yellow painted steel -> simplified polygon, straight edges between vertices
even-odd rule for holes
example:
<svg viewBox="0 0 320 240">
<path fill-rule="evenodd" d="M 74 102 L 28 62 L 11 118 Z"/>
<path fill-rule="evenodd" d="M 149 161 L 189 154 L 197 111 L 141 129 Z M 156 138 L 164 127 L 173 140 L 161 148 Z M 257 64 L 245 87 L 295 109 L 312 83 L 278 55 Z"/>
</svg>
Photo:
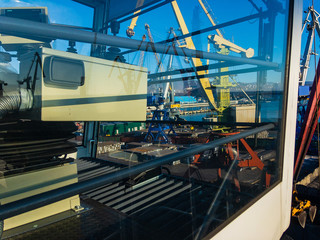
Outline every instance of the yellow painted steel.
<svg viewBox="0 0 320 240">
<path fill-rule="evenodd" d="M 137 16 L 133 18 L 132 19 L 129 26 L 128 27 L 126 31 L 127 36 L 130 37 L 134 36 L 135 33 L 134 30 L 135 27 L 139 16 Z M 138 0 L 136 6 L 136 8 L 141 7 L 143 5 L 144 1 L 145 0 Z M 134 12 L 134 16 L 135 15 L 142 11 L 140 10 L 138 10 Z"/>
<path fill-rule="evenodd" d="M 305 210 L 310 208 L 311 206 L 311 202 L 309 200 L 305 200 L 303 201 L 298 199 L 297 194 L 298 194 L 296 190 L 294 190 L 293 193 L 293 200 L 292 205 L 295 205 L 290 209 L 292 210 L 291 214 L 292 216 L 296 216 Z"/>
<path fill-rule="evenodd" d="M 58 188 L 77 182 L 77 168 L 76 164 L 65 164 L 63 165 L 49 168 L 11 176 L 0 178 L 0 201 L 2 205 L 8 203 Z M 80 200 L 78 195 L 71 197 L 46 206 L 21 214 L 4 220 L 4 230 L 10 229 L 28 223 L 72 209 L 80 205 Z"/>
<path fill-rule="evenodd" d="M 233 87 L 237 85 L 231 83 L 229 80 L 229 75 L 226 75 L 218 77 L 218 84 L 212 85 L 213 86 L 217 88 L 219 88 L 217 92 L 218 92 L 218 98 L 219 106 L 220 110 L 224 110 L 230 106 L 230 87 Z M 220 51 L 218 53 L 225 55 L 227 55 L 229 54 L 229 50 L 227 49 L 228 48 L 222 47 Z M 227 72 L 229 71 L 229 67 L 219 68 L 219 72 Z"/>
<path fill-rule="evenodd" d="M 199 82 L 202 89 L 205 93 L 207 99 L 211 108 L 216 110 L 220 112 L 221 110 L 217 105 L 214 98 L 211 85 L 209 79 L 210 78 L 198 78 Z M 187 27 L 179 7 L 176 1 L 172 1 L 171 4 L 173 8 L 176 18 L 179 24 L 181 30 L 184 35 L 189 33 L 189 31 Z M 187 37 L 186 39 L 185 37 L 186 44 L 189 49 L 196 49 L 192 39 L 191 37 Z M 199 67 L 202 66 L 202 61 L 198 58 L 192 58 L 192 62 L 195 67 Z M 206 71 L 196 71 L 197 76 L 198 75 L 202 75 L 206 74 Z"/>
<path fill-rule="evenodd" d="M 170 107 L 173 108 L 180 108 L 182 106 L 179 104 L 171 104 Z"/>
<path fill-rule="evenodd" d="M 198 0 L 199 3 L 202 8 L 207 16 L 212 25 L 212 26 L 216 26 L 216 24 L 213 19 L 211 15 L 211 11 L 212 13 L 211 9 L 209 12 L 208 10 L 209 6 L 206 3 L 206 1 Z M 216 29 L 216 33 L 217 32 L 219 36 L 223 38 L 223 36 L 219 29 Z M 208 6 L 205 6 L 206 5 Z"/>
<path fill-rule="evenodd" d="M 134 30 L 134 29 L 136 25 L 137 19 L 138 21 L 138 16 L 137 16 L 133 18 L 132 18 L 131 22 L 126 31 L 127 36 L 129 37 L 133 37 L 135 33 Z M 139 10 L 135 12 L 133 13 L 136 14 L 140 12 L 142 10 Z"/>
</svg>

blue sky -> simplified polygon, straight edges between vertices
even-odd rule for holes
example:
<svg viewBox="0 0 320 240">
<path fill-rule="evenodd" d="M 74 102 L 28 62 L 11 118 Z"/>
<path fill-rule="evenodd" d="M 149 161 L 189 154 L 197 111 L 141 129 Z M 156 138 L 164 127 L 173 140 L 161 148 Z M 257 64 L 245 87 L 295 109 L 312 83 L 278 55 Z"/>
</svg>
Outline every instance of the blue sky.
<svg viewBox="0 0 320 240">
<path fill-rule="evenodd" d="M 93 13 L 93 9 L 89 7 L 80 4 L 69 0 L 54 0 L 50 1 L 38 0 L 0 0 L 0 7 L 47 7 L 48 11 L 49 19 L 50 23 L 65 24 L 86 27 L 92 27 Z M 90 44 L 77 43 L 77 49 L 80 54 L 87 55 L 90 53 Z M 52 43 L 53 48 L 65 51 L 68 46 L 68 41 L 58 40 Z"/>
<path fill-rule="evenodd" d="M 47 6 L 51 23 L 67 24 L 88 27 L 92 27 L 93 10 L 90 8 L 69 0 L 53 0 L 49 1 L 39 0 L 1 0 L 0 7 L 5 7 L 22 6 L 26 7 L 37 6 Z M 154 41 L 166 40 L 170 26 L 174 28 L 179 35 L 178 27 L 179 28 L 170 4 L 167 5 L 141 16 L 138 20 L 135 30 L 136 34 L 133 38 L 140 40 L 146 32 L 144 27 L 145 23 L 149 24 L 151 29 Z M 230 8 L 230 1 L 221 1 L 207 0 L 213 11 L 217 23 L 227 22 L 236 18 L 246 16 L 256 12 L 253 6 L 246 0 L 236 0 Z M 244 48 L 253 48 L 257 54 L 258 41 L 257 36 L 258 22 L 254 20 L 223 29 L 225 38 Z M 196 30 L 211 26 L 209 21 L 195 0 L 177 0 L 190 31 Z M 283 32 L 281 19 L 284 15 L 279 15 L 276 32 L 275 51 L 275 61 L 281 62 L 282 56 L 283 39 L 282 34 Z M 206 40 L 207 34 L 215 34 L 215 32 L 200 35 L 195 41 L 197 48 L 205 50 L 207 46 Z M 149 68 L 151 72 L 155 70 L 155 59 L 152 53 L 146 55 L 145 66 Z M 65 51 L 68 46 L 68 41 L 57 40 L 52 44 L 54 48 Z M 90 45 L 78 43 L 76 47 L 80 54 L 88 55 L 90 51 Z M 255 81 L 256 74 L 249 74 L 237 77 L 239 81 Z M 121 23 L 120 36 L 126 37 L 125 31 L 130 22 Z M 272 72 L 270 76 L 271 81 L 280 82 L 280 75 Z M 129 63 L 135 58 L 135 65 L 140 56 L 132 53 L 128 58 Z M 314 72 L 311 66 L 307 79 L 313 78 Z M 176 59 L 173 64 L 175 68 L 181 68 L 179 61 Z M 253 1 L 260 7 L 264 6 L 261 0 Z M 304 1 L 305 8 L 313 1 Z M 163 63 L 165 67 L 167 64 L 168 56 Z M 181 57 L 182 65 L 187 66 L 184 62 Z M 230 55 L 240 56 L 238 54 L 230 53 Z M 318 6 L 320 1 L 315 1 Z M 320 42 L 317 40 L 317 47 Z"/>
<path fill-rule="evenodd" d="M 146 33 L 144 26 L 145 22 L 149 24 L 155 41 L 160 41 L 167 38 L 169 28 L 174 27 L 176 32 L 179 33 L 178 28 L 179 28 L 170 4 L 169 4 L 154 11 L 141 16 L 138 21 L 135 29 L 136 33 L 134 37 L 136 39 L 141 39 L 142 35 Z M 254 49 L 257 54 L 258 50 L 258 21 L 254 20 L 225 28 L 223 31 L 225 38 L 246 49 L 250 47 Z M 230 1 L 213 1 L 207 0 L 213 10 L 216 23 L 221 23 L 256 13 L 254 7 L 246 0 L 234 1 L 232 7 L 230 7 Z M 211 24 L 196 0 L 177 0 L 187 25 L 190 31 L 197 30 L 212 26 Z M 281 50 L 283 46 L 283 39 L 282 35 L 283 31 L 283 21 L 279 20 L 276 26 L 277 26 L 275 46 L 278 51 L 275 55 L 275 59 L 280 63 L 282 59 Z M 213 32 L 202 34 L 196 38 L 201 39 L 202 45 L 194 38 L 197 49 L 206 50 L 207 46 L 207 35 L 216 33 L 214 30 Z M 155 61 L 153 54 L 147 54 L 146 66 L 152 71 L 155 67 L 153 63 Z M 245 77 L 239 76 L 239 81 L 256 82 L 256 74 L 247 74 Z M 122 24 L 120 34 L 121 36 L 125 36 L 125 31 L 130 22 L 125 23 L 127 24 Z M 280 82 L 280 75 L 276 73 L 277 76 L 272 78 L 275 81 Z M 182 68 L 177 61 L 173 64 L 175 68 Z M 263 1 L 255 1 L 259 6 L 264 7 Z M 230 55 L 241 56 L 238 54 L 234 53 L 230 53 Z M 283 15 L 279 15 L 277 19 L 285 17 Z M 197 16 L 194 15 L 194 11 L 197 11 Z M 167 66 L 166 61 L 164 61 L 164 65 Z M 213 49 L 212 44 L 210 49 Z M 138 58 L 136 57 L 136 62 Z"/>
</svg>

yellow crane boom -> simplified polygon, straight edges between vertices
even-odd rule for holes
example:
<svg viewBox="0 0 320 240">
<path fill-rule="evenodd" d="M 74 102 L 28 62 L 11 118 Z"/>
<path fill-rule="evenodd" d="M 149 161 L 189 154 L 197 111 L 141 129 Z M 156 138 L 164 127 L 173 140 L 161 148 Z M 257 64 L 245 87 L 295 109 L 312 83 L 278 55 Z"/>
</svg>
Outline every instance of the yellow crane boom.
<svg viewBox="0 0 320 240">
<path fill-rule="evenodd" d="M 136 25 L 138 18 L 138 16 L 137 16 L 133 18 L 132 18 L 131 22 L 126 31 L 127 36 L 131 38 L 135 34 L 134 29 Z M 136 8 L 141 7 L 143 5 L 144 1 L 145 0 L 138 0 L 136 6 Z M 138 13 L 142 10 L 139 10 L 135 11 L 133 15 L 139 14 Z"/>
<path fill-rule="evenodd" d="M 218 111 L 220 111 L 220 110 L 216 103 L 213 95 L 212 88 L 210 83 L 209 78 L 200 78 L 199 81 L 200 85 L 206 96 L 209 103 L 210 107 Z M 175 0 L 171 2 L 171 4 L 173 9 L 177 20 L 179 24 L 182 34 L 184 35 L 189 33 L 189 31 L 187 27 L 179 7 L 176 1 Z M 192 39 L 191 37 L 186 37 L 188 38 L 185 38 L 187 48 L 192 49 L 196 49 Z M 198 58 L 191 58 L 193 66 L 198 67 L 202 66 L 202 61 Z M 196 71 L 197 76 L 198 75 L 203 75 L 207 72 L 203 71 Z"/>
<path fill-rule="evenodd" d="M 216 24 L 213 19 L 212 15 L 212 11 L 210 7 L 209 6 L 206 1 L 200 0 L 198 0 L 199 3 L 203 10 L 207 16 L 212 25 L 212 26 L 216 26 Z M 221 37 L 224 38 L 223 35 L 219 29 L 216 29 L 217 34 Z"/>
<path fill-rule="evenodd" d="M 225 108 L 229 107 L 230 103 L 230 91 L 229 87 L 234 86 L 233 84 L 229 82 L 229 76 L 225 75 L 220 77 L 220 83 L 213 86 L 219 88 L 218 99 L 220 104 L 217 104 L 215 99 L 213 95 L 212 89 L 213 85 L 212 86 L 208 78 L 204 77 L 198 79 L 200 86 L 204 93 L 209 103 L 210 108 L 215 110 L 221 113 Z M 222 32 L 218 29 L 216 29 L 217 35 L 208 35 L 208 46 L 207 50 L 210 51 L 210 42 L 214 43 L 217 49 L 219 49 L 221 54 L 229 55 L 229 50 L 241 54 L 242 56 L 250 58 L 254 55 L 254 51 L 252 48 L 244 49 L 229 41 L 224 38 Z M 180 27 L 181 31 L 183 35 L 190 33 L 188 29 L 176 0 L 171 2 L 174 13 Z M 213 18 L 212 11 L 206 0 L 198 0 L 199 3 L 212 25 L 213 26 L 217 26 Z M 127 30 L 128 37 L 132 37 L 134 34 L 134 28 L 138 19 L 138 16 L 132 19 L 130 25 Z M 193 41 L 191 37 L 184 38 L 186 43 L 183 47 L 186 47 L 190 49 L 196 49 Z M 194 67 L 198 67 L 203 66 L 202 61 L 198 58 L 191 58 L 192 64 Z M 147 23 L 145 27 L 147 31 L 150 42 L 154 42 L 151 34 L 149 25 Z M 154 53 L 160 71 L 164 71 L 157 53 Z M 204 70 L 200 71 L 195 71 L 196 75 L 204 75 L 208 73 L 208 70 Z M 144 2 L 144 0 L 138 0 L 137 7 L 141 6 Z M 219 70 L 222 72 L 228 72 L 228 67 Z M 141 11 L 139 10 L 134 13 L 135 15 Z M 178 46 L 181 47 L 180 45 L 178 41 Z M 208 59 L 207 62 L 208 65 Z"/>
</svg>

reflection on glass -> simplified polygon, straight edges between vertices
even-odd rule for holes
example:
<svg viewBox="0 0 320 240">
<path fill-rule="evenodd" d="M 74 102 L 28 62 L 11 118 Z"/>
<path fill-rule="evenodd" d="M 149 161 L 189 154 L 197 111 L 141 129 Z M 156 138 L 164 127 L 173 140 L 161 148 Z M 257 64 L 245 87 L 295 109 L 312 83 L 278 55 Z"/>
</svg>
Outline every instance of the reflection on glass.
<svg viewBox="0 0 320 240">
<path fill-rule="evenodd" d="M 263 3 L 257 9 L 248 1 L 221 2 L 181 0 L 164 4 L 133 18 L 124 18 L 132 14 L 111 1 L 115 10 L 113 16 L 118 19 L 93 19 L 91 7 L 86 16 L 73 13 L 78 26 L 91 27 L 83 23 L 83 18 L 91 22 L 95 31 L 105 33 L 108 26 L 108 31 L 119 37 L 119 46 L 104 46 L 91 42 L 86 44 L 72 40 L 60 44 L 62 40 L 45 42 L 30 46 L 24 42 L 17 48 L 12 64 L 20 72 L 4 71 L 10 84 L 4 88 L 0 113 L 4 128 L 9 128 L 13 117 L 19 122 L 15 127 L 25 131 L 32 125 L 32 130 L 49 128 L 51 136 L 45 134 L 28 140 L 55 143 L 51 145 L 43 145 L 43 151 L 56 146 L 45 159 L 46 167 L 55 161 L 55 166 L 75 162 L 78 169 L 77 174 L 79 182 L 118 172 L 122 177 L 123 169 L 135 169 L 140 166 L 142 170 L 81 194 L 86 197 L 107 206 L 109 213 L 105 216 L 122 216 L 105 227 L 99 234 L 114 234 L 117 238 L 124 227 L 128 236 L 144 237 L 146 233 L 152 233 L 152 239 L 200 239 L 214 232 L 220 224 L 225 224 L 242 209 L 281 180 L 279 152 L 278 146 L 281 139 L 282 102 L 285 97 L 283 91 L 285 79 L 284 66 L 286 61 L 288 0 L 270 6 Z M 24 163 L 4 153 L 1 159 L 5 160 L 4 171 L 12 172 L 12 167 L 27 172 L 29 166 L 36 167 L 43 159 L 24 153 Z M 49 21 L 68 25 L 69 16 L 54 15 L 54 3 L 48 0 Z M 71 131 L 77 136 L 72 140 L 84 145 L 84 158 L 69 158 L 68 154 L 75 152 L 75 145 L 67 140 L 72 138 Z M 49 76 L 57 76 L 51 81 L 47 82 L 46 59 L 59 59 Z M 130 50 L 123 48 L 122 42 L 133 40 L 139 40 L 140 46 Z M 12 53 L 10 38 L 3 48 L 3 52 Z M 95 122 L 85 129 L 83 121 Z M 128 221 L 135 226 L 134 230 L 127 228 Z M 68 9 L 73 3 L 65 3 L 63 8 Z M 22 143 L 20 139 L 14 142 L 15 147 Z M 161 43 L 167 51 L 159 51 Z M 166 54 L 173 49 L 175 54 Z"/>
</svg>

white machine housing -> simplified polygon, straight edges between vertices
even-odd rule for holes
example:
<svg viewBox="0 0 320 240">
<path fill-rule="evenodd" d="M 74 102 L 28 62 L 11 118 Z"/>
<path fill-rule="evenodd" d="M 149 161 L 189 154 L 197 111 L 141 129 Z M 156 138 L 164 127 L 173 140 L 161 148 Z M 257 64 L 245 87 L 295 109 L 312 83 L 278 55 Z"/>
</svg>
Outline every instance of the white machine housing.
<svg viewBox="0 0 320 240">
<path fill-rule="evenodd" d="M 22 114 L 33 120 L 52 121 L 146 121 L 147 72 L 147 68 L 91 57 L 45 48 L 39 48 L 37 51 L 28 53 L 21 56 L 20 69 L 20 81 L 23 81 L 29 77 L 29 85 L 34 88 L 33 105 L 32 109 Z M 34 76 L 37 76 L 34 84 Z M 28 86 L 25 82 L 23 87 Z"/>
</svg>

